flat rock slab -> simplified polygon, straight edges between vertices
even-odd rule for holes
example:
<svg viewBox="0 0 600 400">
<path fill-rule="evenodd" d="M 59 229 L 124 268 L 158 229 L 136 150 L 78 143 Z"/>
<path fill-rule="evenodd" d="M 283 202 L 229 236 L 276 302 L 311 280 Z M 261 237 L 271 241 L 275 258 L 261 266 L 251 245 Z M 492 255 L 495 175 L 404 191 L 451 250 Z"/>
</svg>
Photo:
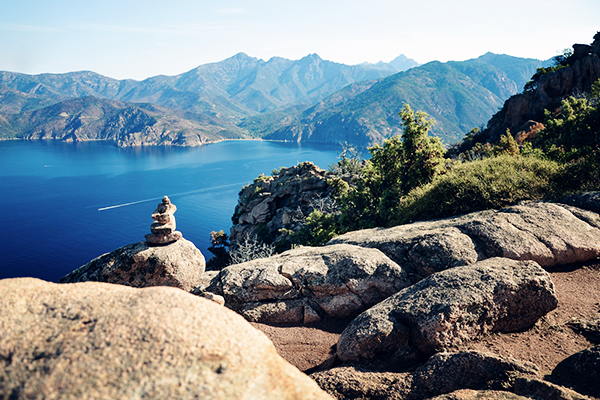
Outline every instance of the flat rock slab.
<svg viewBox="0 0 600 400">
<path fill-rule="evenodd" d="M 173 243 L 162 246 L 151 246 L 145 241 L 134 243 L 120 248 L 97 258 L 60 279 L 59 283 L 70 283 L 92 281 L 120 284 L 135 287 L 162 286 L 171 286 L 180 288 L 186 291 L 191 291 L 200 283 L 202 274 L 205 268 L 205 258 L 192 242 L 182 239 Z"/>
<path fill-rule="evenodd" d="M 557 307 L 558 301 L 549 274 L 533 261 L 516 261 L 504 258 L 493 258 L 467 266 L 459 267 L 436 273 L 384 300 L 358 316 L 345 329 L 338 342 L 337 353 L 341 360 L 361 362 L 377 358 L 391 358 L 403 362 L 423 355 L 428 356 L 443 348 L 449 348 L 493 332 L 512 332 L 528 328 L 542 316 Z"/>
<path fill-rule="evenodd" d="M 272 324 L 283 323 L 303 324 L 317 321 L 323 317 L 344 318 L 357 315 L 366 309 L 409 285 L 410 281 L 400 267 L 377 249 L 369 249 L 345 244 L 341 245 L 313 248 L 307 247 L 297 248 L 269 258 L 259 259 L 225 268 L 220 275 L 214 279 L 219 281 L 226 304 L 235 308 L 252 321 Z"/>
<path fill-rule="evenodd" d="M 29 278 L 0 280 L 0 283 L 0 396 L 4 399 L 135 399 L 332 399 L 309 378 L 281 358 L 270 341 L 240 316 L 212 302 L 174 288 L 158 287 L 140 289 L 97 282 L 69 284 L 55 284 Z"/>
<path fill-rule="evenodd" d="M 588 261 L 600 256 L 600 217 L 592 211 L 550 203 L 529 202 L 499 210 L 488 210 L 442 220 L 421 222 L 389 228 L 378 228 L 351 232 L 332 239 L 328 244 L 346 243 L 371 248 L 378 248 L 418 280 L 438 271 L 462 265 L 466 265 L 492 257 L 503 257 L 519 260 L 533 260 L 545 267 Z"/>
</svg>

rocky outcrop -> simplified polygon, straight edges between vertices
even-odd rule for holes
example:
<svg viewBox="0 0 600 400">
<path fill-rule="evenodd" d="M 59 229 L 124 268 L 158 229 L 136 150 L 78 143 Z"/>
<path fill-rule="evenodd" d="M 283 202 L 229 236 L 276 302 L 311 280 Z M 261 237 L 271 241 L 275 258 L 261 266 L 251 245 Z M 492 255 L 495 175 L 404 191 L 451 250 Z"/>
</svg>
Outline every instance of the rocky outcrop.
<svg viewBox="0 0 600 400">
<path fill-rule="evenodd" d="M 219 286 L 228 305 L 234 308 L 251 321 L 274 324 L 283 323 L 305 324 L 317 321 L 324 317 L 333 318 L 342 318 L 353 317 L 410 284 L 405 272 L 395 263 L 378 250 L 342 244 L 318 248 L 300 247 L 266 259 L 259 259 L 227 267 L 220 274 L 213 277 L 214 281 L 204 286 L 213 288 Z"/>
<path fill-rule="evenodd" d="M 234 225 L 231 229 L 230 237 L 233 247 L 237 243 L 241 243 L 248 238 L 259 236 L 259 240 L 277 243 L 284 239 L 286 235 L 280 231 L 284 228 L 293 232 L 300 229 L 306 217 L 315 209 L 325 209 L 329 211 L 332 203 L 329 197 L 331 190 L 327 182 L 327 172 L 310 162 L 305 162 L 289 168 L 283 168 L 272 176 L 267 177 L 263 175 L 255 179 L 253 183 L 245 187 L 240 191 L 239 198 L 233 217 Z"/>
<path fill-rule="evenodd" d="M 596 35 L 594 43 L 583 51 L 575 45 L 573 46 L 576 54 L 569 59 L 570 65 L 548 73 L 540 77 L 534 89 L 513 96 L 506 100 L 502 109 L 490 119 L 486 129 L 483 133 L 487 141 L 494 143 L 498 141 L 501 135 L 509 128 L 514 135 L 519 135 L 520 131 L 525 131 L 528 121 L 544 122 L 544 109 L 551 110 L 560 105 L 560 101 L 566 97 L 590 92 L 592 84 L 600 78 L 600 37 Z"/>
<path fill-rule="evenodd" d="M 104 282 L 137 287 L 160 286 L 168 286 L 177 287 L 190 292 L 200 283 L 200 279 L 205 267 L 205 259 L 199 249 L 191 242 L 185 239 L 181 239 L 173 243 L 163 246 L 152 246 L 143 241 L 127 245 L 97 258 L 65 276 L 58 281 L 62 283 L 70 283 L 90 281 Z"/>
<path fill-rule="evenodd" d="M 503 258 L 492 258 L 469 266 L 459 267 L 436 273 L 414 285 L 404 289 L 361 314 L 348 325 L 338 340 L 337 354 L 342 361 L 361 362 L 379 358 L 387 358 L 399 363 L 406 363 L 423 356 L 430 356 L 437 350 L 458 345 L 493 332 L 513 332 L 530 327 L 542 316 L 555 308 L 558 303 L 550 277 L 537 263 L 530 261 L 515 261 Z"/>
<path fill-rule="evenodd" d="M 569 357 L 564 360 L 556 366 L 551 375 L 550 380 L 560 385 L 570 387 L 580 393 L 592 396 L 597 398 L 600 397 L 600 345 L 584 350 Z"/>
<path fill-rule="evenodd" d="M 199 399 L 331 399 L 314 382 L 279 357 L 271 342 L 239 316 L 214 303 L 173 288 L 159 287 L 140 289 L 94 282 L 60 285 L 28 278 L 0 281 L 0 387 L 0 398 L 8 399 L 55 398 L 102 399 Z"/>
<path fill-rule="evenodd" d="M 500 210 L 488 210 L 442 220 L 421 222 L 389 228 L 378 228 L 351 232 L 332 239 L 328 244 L 346 243 L 366 247 L 379 249 L 418 279 L 448 268 L 468 264 L 491 257 L 504 257 L 517 260 L 533 260 L 545 267 L 581 262 L 594 259 L 600 255 L 600 224 L 594 223 L 600 217 L 595 213 L 574 207 L 551 203 L 528 202 Z"/>
</svg>

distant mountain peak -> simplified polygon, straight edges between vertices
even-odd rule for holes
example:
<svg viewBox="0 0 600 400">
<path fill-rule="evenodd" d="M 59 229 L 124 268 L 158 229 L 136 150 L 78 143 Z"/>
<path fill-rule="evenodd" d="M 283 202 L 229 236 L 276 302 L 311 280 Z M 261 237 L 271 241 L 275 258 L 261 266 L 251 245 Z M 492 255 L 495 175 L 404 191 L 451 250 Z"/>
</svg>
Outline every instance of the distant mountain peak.
<svg viewBox="0 0 600 400">
<path fill-rule="evenodd" d="M 403 54 L 401 54 L 393 60 L 388 63 L 391 65 L 400 72 L 405 71 L 411 68 L 416 67 L 421 65 L 421 64 L 414 60 L 407 57 Z"/>
</svg>

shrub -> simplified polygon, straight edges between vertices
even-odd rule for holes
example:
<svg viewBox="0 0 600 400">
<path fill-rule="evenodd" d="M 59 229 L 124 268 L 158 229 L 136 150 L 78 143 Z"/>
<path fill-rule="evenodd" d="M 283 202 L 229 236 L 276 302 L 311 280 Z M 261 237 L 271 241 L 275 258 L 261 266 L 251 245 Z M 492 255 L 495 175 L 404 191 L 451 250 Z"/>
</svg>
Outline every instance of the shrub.
<svg viewBox="0 0 600 400">
<path fill-rule="evenodd" d="M 531 157 L 515 157 L 503 155 L 501 156 L 457 165 L 445 175 L 439 177 L 429 184 L 416 188 L 402 199 L 392 225 L 404 224 L 413 221 L 447 217 L 491 208 L 498 209 L 515 203 L 522 200 L 535 200 L 551 197 L 557 194 L 556 182 L 561 171 L 558 163 Z"/>
<path fill-rule="evenodd" d="M 539 145 L 550 158 L 563 162 L 569 162 L 589 155 L 600 148 L 600 103 L 593 106 L 584 98 L 570 97 L 562 101 L 560 108 L 554 112 L 545 111 L 544 129 L 539 132 L 537 141 Z"/>
</svg>

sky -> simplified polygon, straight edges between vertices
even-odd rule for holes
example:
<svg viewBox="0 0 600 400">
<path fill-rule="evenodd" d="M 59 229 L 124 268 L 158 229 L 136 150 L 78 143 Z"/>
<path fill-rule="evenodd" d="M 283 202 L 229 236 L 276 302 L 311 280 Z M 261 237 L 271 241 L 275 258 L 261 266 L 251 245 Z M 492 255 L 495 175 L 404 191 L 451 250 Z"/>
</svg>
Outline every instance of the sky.
<svg viewBox="0 0 600 400">
<path fill-rule="evenodd" d="M 199 0 L 0 0 L 0 70 L 33 74 L 90 70 L 112 78 L 142 80 L 151 76 L 181 74 L 203 64 L 221 61 L 240 52 L 266 61 L 275 56 L 296 60 L 314 52 L 324 59 L 345 64 L 388 62 L 402 53 L 422 64 L 431 61 L 459 61 L 478 57 L 488 52 L 545 60 L 557 55 L 574 43 L 590 43 L 600 27 L 600 0 L 493 0 L 364 0 L 255 0 L 251 1 Z"/>
</svg>

